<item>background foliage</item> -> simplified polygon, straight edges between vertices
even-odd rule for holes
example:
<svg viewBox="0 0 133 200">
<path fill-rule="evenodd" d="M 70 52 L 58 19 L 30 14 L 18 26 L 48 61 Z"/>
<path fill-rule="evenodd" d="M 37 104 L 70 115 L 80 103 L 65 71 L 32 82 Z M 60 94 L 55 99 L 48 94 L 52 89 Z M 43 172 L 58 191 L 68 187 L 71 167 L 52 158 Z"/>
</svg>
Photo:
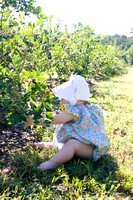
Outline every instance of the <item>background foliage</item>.
<svg viewBox="0 0 133 200">
<path fill-rule="evenodd" d="M 54 106 L 54 97 L 50 91 L 50 88 L 62 81 L 67 80 L 71 73 L 82 75 L 88 79 L 100 79 L 100 78 L 104 79 L 112 76 L 119 75 L 126 72 L 125 58 L 123 60 L 123 55 L 119 52 L 119 48 L 115 45 L 108 44 L 107 42 L 103 42 L 103 38 L 94 34 L 89 25 L 85 27 L 80 23 L 72 34 L 68 33 L 67 26 L 65 32 L 61 32 L 59 24 L 56 25 L 56 27 L 52 27 L 51 22 L 52 18 L 46 16 L 42 13 L 40 7 L 34 7 L 34 0 L 26 1 L 10 0 L 12 1 L 2 1 L 1 12 L 1 17 L 0 38 L 1 42 L 0 55 L 0 106 L 3 108 L 9 123 L 15 125 L 23 126 L 22 121 L 25 121 L 28 115 L 33 114 L 36 124 L 40 122 L 40 117 L 44 117 L 47 123 L 52 119 L 52 106 Z M 38 20 L 37 23 L 31 22 L 27 23 L 24 16 L 32 14 L 36 15 Z M 131 50 L 129 50 L 129 60 L 131 60 Z"/>
</svg>

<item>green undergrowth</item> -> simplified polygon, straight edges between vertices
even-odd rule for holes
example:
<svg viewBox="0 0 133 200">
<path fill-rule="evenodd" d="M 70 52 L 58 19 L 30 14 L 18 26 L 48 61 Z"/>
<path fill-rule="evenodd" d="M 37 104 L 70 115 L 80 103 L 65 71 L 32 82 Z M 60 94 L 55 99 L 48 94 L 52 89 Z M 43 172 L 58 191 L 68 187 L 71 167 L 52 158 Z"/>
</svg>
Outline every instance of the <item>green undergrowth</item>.
<svg viewBox="0 0 133 200">
<path fill-rule="evenodd" d="M 132 160 L 133 152 L 133 89 L 133 69 L 131 68 L 128 74 L 119 77 L 113 78 L 108 81 L 101 81 L 96 83 L 93 94 L 91 92 L 90 103 L 99 104 L 103 109 L 105 117 L 106 129 L 111 141 L 111 148 L 107 155 L 95 163 L 89 160 L 80 159 L 75 157 L 70 161 L 62 165 L 55 169 L 43 172 L 36 168 L 40 163 L 52 157 L 56 152 L 56 150 L 45 151 L 47 150 L 39 151 L 33 151 L 29 143 L 29 148 L 24 152 L 18 152 L 13 156 L 11 156 L 12 167 L 12 177 L 1 174 L 0 185 L 0 199 L 67 199 L 79 199 L 77 200 L 86 199 L 91 200 L 95 199 L 106 200 L 124 199 L 128 200 L 132 199 L 133 185 L 133 177 L 132 168 L 133 164 Z M 35 131 L 38 141 L 44 140 L 51 141 L 55 126 L 45 129 L 41 128 L 37 128 Z M 0 165 L 1 169 L 5 169 L 1 162 Z"/>
</svg>

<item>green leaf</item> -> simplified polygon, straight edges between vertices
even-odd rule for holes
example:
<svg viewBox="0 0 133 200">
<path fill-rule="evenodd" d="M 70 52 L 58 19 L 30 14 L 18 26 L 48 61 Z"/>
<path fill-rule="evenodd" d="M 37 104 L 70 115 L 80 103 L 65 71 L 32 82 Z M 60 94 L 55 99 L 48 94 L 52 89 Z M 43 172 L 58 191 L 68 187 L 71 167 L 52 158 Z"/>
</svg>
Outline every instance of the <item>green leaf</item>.
<svg viewBox="0 0 133 200">
<path fill-rule="evenodd" d="M 20 118 L 20 114 L 16 113 L 12 113 L 12 112 L 7 115 L 7 116 L 11 124 L 15 125 L 21 122 Z"/>
<path fill-rule="evenodd" d="M 38 119 L 42 118 L 42 114 L 41 116 L 40 113 L 35 112 L 34 115 L 33 119 L 35 120 Z"/>
<path fill-rule="evenodd" d="M 47 102 L 46 105 L 43 107 L 45 107 L 47 112 L 48 112 L 52 111 L 50 112 L 54 111 L 52 109 L 48 104 Z"/>
<path fill-rule="evenodd" d="M 32 119 L 36 119 L 34 120 L 42 118 L 42 115 L 41 114 L 43 110 L 42 107 L 43 109 L 43 103 L 41 103 L 36 109 L 34 114 L 34 118 Z"/>
<path fill-rule="evenodd" d="M 43 107 L 43 103 L 39 103 L 41 104 L 36 108 L 35 112 L 37 112 L 41 113 Z"/>
<path fill-rule="evenodd" d="M 37 77 L 37 80 L 40 81 L 45 81 L 47 79 L 43 77 Z"/>
<path fill-rule="evenodd" d="M 36 105 L 34 103 L 30 102 L 31 109 L 35 110 L 36 109 Z"/>
<path fill-rule="evenodd" d="M 30 73 L 26 71 L 22 71 L 23 76 L 27 78 L 29 77 Z"/>
<path fill-rule="evenodd" d="M 49 124 L 53 121 L 52 120 L 48 120 L 48 119 L 44 121 L 44 124 Z"/>
<path fill-rule="evenodd" d="M 50 112 L 49 112 L 45 113 L 45 114 L 47 118 L 52 120 L 54 117 L 52 113 Z"/>
<path fill-rule="evenodd" d="M 43 123 L 39 120 L 37 118 L 34 122 L 34 124 L 39 125 L 37 124 Z M 34 118 L 33 117 L 33 119 L 34 119 Z"/>
<path fill-rule="evenodd" d="M 33 101 L 37 102 L 37 100 L 35 95 L 32 95 L 31 97 Z"/>
<path fill-rule="evenodd" d="M 6 68 L 4 68 L 1 70 L 3 74 L 4 76 L 6 72 Z"/>
<path fill-rule="evenodd" d="M 46 90 L 47 86 L 48 85 L 44 85 L 43 84 L 42 89 Z"/>
<path fill-rule="evenodd" d="M 11 91 L 12 86 L 11 85 L 7 87 L 6 92 L 10 93 Z"/>
<path fill-rule="evenodd" d="M 30 99 L 30 93 L 25 93 L 23 99 L 23 100 L 26 104 Z"/>
</svg>

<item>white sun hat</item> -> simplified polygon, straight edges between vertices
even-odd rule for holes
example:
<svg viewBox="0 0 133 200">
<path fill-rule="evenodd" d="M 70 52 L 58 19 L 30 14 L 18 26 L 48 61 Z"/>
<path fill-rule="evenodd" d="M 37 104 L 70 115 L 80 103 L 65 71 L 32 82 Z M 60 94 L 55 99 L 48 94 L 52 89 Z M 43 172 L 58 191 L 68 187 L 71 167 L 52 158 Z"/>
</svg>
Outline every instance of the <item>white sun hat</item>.
<svg viewBox="0 0 133 200">
<path fill-rule="evenodd" d="M 70 102 L 71 105 L 75 105 L 77 101 L 78 100 L 82 100 L 89 101 L 89 97 L 90 93 L 89 87 L 84 77 L 83 77 L 79 75 L 71 75 L 69 81 L 66 82 L 52 89 L 53 92 L 55 96 L 59 97 L 60 99 L 62 98 Z"/>
</svg>

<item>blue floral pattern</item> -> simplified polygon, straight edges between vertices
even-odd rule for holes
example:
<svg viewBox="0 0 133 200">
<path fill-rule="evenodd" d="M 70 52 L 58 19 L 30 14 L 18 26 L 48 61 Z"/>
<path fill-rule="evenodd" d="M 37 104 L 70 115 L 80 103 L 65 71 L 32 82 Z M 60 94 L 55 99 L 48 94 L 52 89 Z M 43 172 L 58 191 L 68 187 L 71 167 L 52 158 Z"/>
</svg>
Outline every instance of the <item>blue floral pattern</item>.
<svg viewBox="0 0 133 200">
<path fill-rule="evenodd" d="M 64 124 L 61 125 L 60 128 L 57 133 L 57 141 L 60 143 L 65 143 L 70 139 L 74 138 L 86 144 L 91 144 L 95 146 L 94 152 L 93 155 L 93 160 L 96 161 L 102 156 L 106 154 L 110 146 L 110 141 L 108 136 L 105 130 L 104 119 L 103 112 L 101 108 L 97 105 L 77 105 L 73 106 L 69 104 L 63 104 L 62 106 L 62 110 L 64 110 L 67 112 L 77 116 L 79 119 L 76 123 L 68 122 Z"/>
</svg>

